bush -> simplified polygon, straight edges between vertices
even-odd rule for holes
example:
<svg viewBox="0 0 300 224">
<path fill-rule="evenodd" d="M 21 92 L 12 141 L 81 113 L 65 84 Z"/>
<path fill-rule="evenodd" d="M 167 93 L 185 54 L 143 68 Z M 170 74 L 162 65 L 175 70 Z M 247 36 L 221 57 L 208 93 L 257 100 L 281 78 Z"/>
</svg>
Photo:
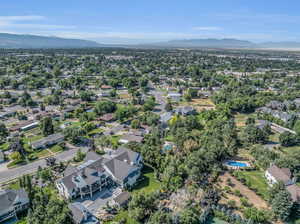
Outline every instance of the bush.
<svg viewBox="0 0 300 224">
<path fill-rule="evenodd" d="M 28 154 L 28 158 L 27 156 L 28 160 L 31 160 L 29 161 L 35 160 L 39 158 L 34 154 L 30 154 L 29 156 Z"/>
</svg>

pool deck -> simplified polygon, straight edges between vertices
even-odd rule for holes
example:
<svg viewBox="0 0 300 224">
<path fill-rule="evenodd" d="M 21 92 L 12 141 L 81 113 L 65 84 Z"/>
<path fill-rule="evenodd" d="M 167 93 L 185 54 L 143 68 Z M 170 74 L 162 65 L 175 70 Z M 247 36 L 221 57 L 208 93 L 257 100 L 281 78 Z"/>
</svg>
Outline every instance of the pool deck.
<svg viewBox="0 0 300 224">
<path fill-rule="evenodd" d="M 251 166 L 251 165 L 248 161 L 232 160 L 227 160 L 223 162 L 223 165 L 230 169 L 241 169 L 250 168 Z M 238 163 L 245 164 L 245 166 L 231 165 L 227 163 Z"/>
</svg>

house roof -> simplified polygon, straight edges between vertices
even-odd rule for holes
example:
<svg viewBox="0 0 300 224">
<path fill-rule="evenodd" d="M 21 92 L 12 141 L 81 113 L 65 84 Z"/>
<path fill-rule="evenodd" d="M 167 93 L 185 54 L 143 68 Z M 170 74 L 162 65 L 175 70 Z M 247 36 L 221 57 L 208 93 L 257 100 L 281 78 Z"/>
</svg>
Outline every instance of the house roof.
<svg viewBox="0 0 300 224">
<path fill-rule="evenodd" d="M 132 168 L 136 167 L 135 163 L 139 156 L 139 154 L 128 149 L 124 147 L 120 147 L 120 148 L 116 150 L 111 154 L 110 158 L 105 158 L 93 152 L 88 152 L 87 156 L 84 163 L 76 167 L 68 166 L 64 173 L 64 177 L 59 180 L 59 182 L 63 183 L 70 192 L 77 187 L 76 180 L 77 178 L 78 182 L 90 185 L 99 179 L 99 174 L 109 172 L 118 180 L 122 181 L 128 176 L 132 169 Z"/>
<path fill-rule="evenodd" d="M 44 146 L 46 143 L 47 145 L 49 141 L 50 142 L 60 139 L 64 137 L 64 135 L 60 133 L 56 133 L 51 135 L 50 135 L 44 138 L 31 143 L 32 147 L 36 148 Z"/>
<path fill-rule="evenodd" d="M 119 160 L 114 158 L 106 162 L 104 165 L 110 172 L 114 177 L 120 181 L 122 181 L 127 177 L 131 170 L 132 170 L 133 166 L 124 161 Z"/>
<path fill-rule="evenodd" d="M 8 209 L 13 206 L 17 199 L 27 199 L 28 201 L 28 196 L 24 189 L 19 189 L 21 190 L 4 190 L 0 191 L 0 214 L 4 211 Z"/>
<path fill-rule="evenodd" d="M 114 114 L 112 113 L 108 113 L 106 114 L 105 114 L 99 118 L 102 120 L 105 121 L 110 121 L 114 119 Z"/>
<path fill-rule="evenodd" d="M 276 165 L 272 165 L 271 167 L 266 170 L 278 181 L 282 181 L 285 185 L 286 184 L 291 180 L 291 174 L 290 169 L 286 168 L 280 168 L 277 166 Z"/>
<path fill-rule="evenodd" d="M 287 186 L 286 189 L 290 194 L 292 199 L 294 202 L 299 201 L 300 197 L 300 187 L 295 184 L 294 184 Z"/>
<path fill-rule="evenodd" d="M 130 193 L 126 191 L 123 192 L 114 198 L 115 203 L 119 204 L 117 205 L 122 205 L 127 202 L 130 198 Z"/>
<path fill-rule="evenodd" d="M 72 214 L 72 217 L 75 222 L 75 223 L 84 224 L 88 224 L 99 223 L 97 219 L 92 215 L 84 205 L 79 202 L 75 202 L 68 205 L 68 206 Z"/>
<path fill-rule="evenodd" d="M 125 135 L 121 136 L 120 140 L 124 140 L 130 142 L 138 142 L 138 143 L 142 142 L 144 138 L 142 136 L 132 135 L 128 134 L 130 135 Z"/>
</svg>

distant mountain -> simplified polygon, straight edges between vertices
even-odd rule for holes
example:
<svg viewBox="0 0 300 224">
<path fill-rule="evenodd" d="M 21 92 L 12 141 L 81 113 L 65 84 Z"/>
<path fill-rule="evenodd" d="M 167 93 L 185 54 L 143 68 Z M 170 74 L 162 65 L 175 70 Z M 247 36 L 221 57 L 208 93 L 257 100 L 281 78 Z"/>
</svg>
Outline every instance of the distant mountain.
<svg viewBox="0 0 300 224">
<path fill-rule="evenodd" d="M 56 37 L 52 37 L 33 35 L 21 35 L 4 33 L 0 33 L 0 48 L 75 48 L 98 47 L 102 47 L 106 46 L 93 41 L 84 40 L 76 39 L 69 39 Z"/>
<path fill-rule="evenodd" d="M 258 45 L 263 48 L 275 48 L 273 49 L 280 48 L 286 48 L 291 49 L 296 48 L 300 49 L 300 42 L 291 42 L 288 41 L 284 42 L 266 42 Z"/>
<path fill-rule="evenodd" d="M 183 47 L 198 48 L 196 47 L 203 48 L 252 48 L 256 46 L 257 45 L 249 41 L 244 40 L 232 39 L 186 39 L 184 40 L 172 40 L 170 41 L 151 44 L 152 46 L 169 47 Z"/>
</svg>

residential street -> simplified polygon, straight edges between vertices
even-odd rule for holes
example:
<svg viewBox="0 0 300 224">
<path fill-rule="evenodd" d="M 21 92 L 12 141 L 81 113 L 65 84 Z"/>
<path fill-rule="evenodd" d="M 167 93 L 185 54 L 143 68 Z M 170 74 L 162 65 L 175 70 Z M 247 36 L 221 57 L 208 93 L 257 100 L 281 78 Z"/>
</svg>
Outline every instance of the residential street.
<svg viewBox="0 0 300 224">
<path fill-rule="evenodd" d="M 46 162 L 45 159 L 41 159 L 32 163 L 22 166 L 10 169 L 1 169 L 0 174 L 0 183 L 6 182 L 14 179 L 20 177 L 25 174 L 29 174 L 35 172 L 38 168 L 39 166 L 44 167 L 46 166 Z M 73 158 L 78 148 L 74 147 L 72 147 L 72 148 L 68 150 L 55 155 L 54 157 L 56 158 L 57 162 L 69 160 Z M 82 152 L 86 152 L 88 151 L 88 147 L 83 147 L 81 148 Z"/>
</svg>

